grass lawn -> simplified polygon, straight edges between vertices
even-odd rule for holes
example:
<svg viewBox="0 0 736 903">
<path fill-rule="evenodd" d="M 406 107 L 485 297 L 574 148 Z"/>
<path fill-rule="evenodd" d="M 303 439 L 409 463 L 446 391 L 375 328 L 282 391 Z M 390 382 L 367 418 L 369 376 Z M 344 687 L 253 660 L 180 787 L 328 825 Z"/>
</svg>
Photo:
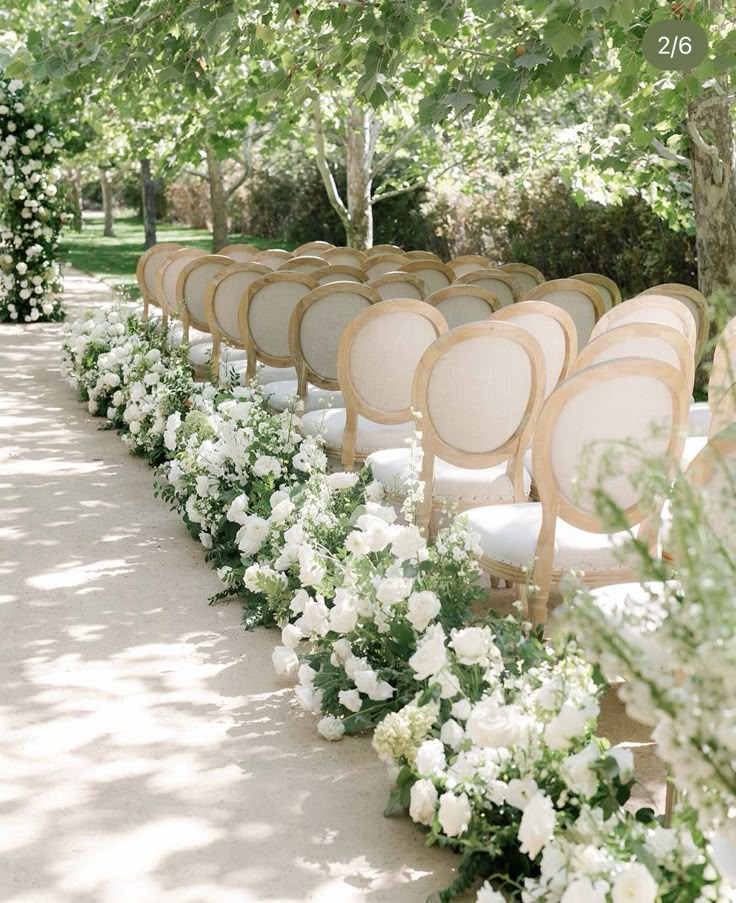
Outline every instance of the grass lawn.
<svg viewBox="0 0 736 903">
<path fill-rule="evenodd" d="M 134 298 L 138 296 L 135 274 L 137 262 L 144 249 L 144 232 L 142 220 L 131 217 L 122 217 L 115 220 L 116 237 L 102 237 L 103 215 L 85 215 L 83 232 L 77 233 L 69 229 L 64 232 L 60 246 L 60 261 L 74 266 L 103 280 L 115 288 L 119 287 Z M 211 252 L 212 248 L 210 232 L 185 226 L 159 223 L 157 227 L 157 241 L 179 242 L 185 246 L 199 247 Z M 265 240 L 249 236 L 230 236 L 230 242 L 254 244 L 265 249 L 269 247 L 282 247 L 291 250 L 296 244 Z"/>
</svg>

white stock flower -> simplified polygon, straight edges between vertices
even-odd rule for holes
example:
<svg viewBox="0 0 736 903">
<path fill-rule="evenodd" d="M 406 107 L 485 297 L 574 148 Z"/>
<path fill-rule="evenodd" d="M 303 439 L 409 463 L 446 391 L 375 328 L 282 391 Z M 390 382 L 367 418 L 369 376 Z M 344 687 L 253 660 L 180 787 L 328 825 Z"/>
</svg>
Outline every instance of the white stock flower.
<svg viewBox="0 0 736 903">
<path fill-rule="evenodd" d="M 553 803 L 541 790 L 528 802 L 524 810 L 518 831 L 518 837 L 520 844 L 520 852 L 527 854 L 533 860 L 553 836 L 556 822 L 556 817 Z"/>
<path fill-rule="evenodd" d="M 422 779 L 415 782 L 411 787 L 409 812 L 410 816 L 415 823 L 431 826 L 434 819 L 438 798 L 438 792 L 432 781 L 427 779 Z"/>
<path fill-rule="evenodd" d="M 458 796 L 452 793 L 445 793 L 440 797 L 438 818 L 443 831 L 448 837 L 454 837 L 463 834 L 468 828 L 472 812 L 468 797 L 464 792 Z"/>
<path fill-rule="evenodd" d="M 298 657 L 292 648 L 288 646 L 276 646 L 273 651 L 272 656 L 272 662 L 275 670 L 280 676 L 293 677 L 296 675 L 299 665 L 299 661 Z"/>
<path fill-rule="evenodd" d="M 446 760 L 443 741 L 435 738 L 424 741 L 418 749 L 416 755 L 416 771 L 422 777 L 429 777 L 435 775 L 439 776 L 443 773 L 446 767 Z"/>
<path fill-rule="evenodd" d="M 331 715 L 327 715 L 320 720 L 317 726 L 318 731 L 322 737 L 330 741 L 336 741 L 342 738 L 345 732 L 345 728 L 342 720 Z"/>
<path fill-rule="evenodd" d="M 649 871 L 642 863 L 632 862 L 618 875 L 613 884 L 611 896 L 612 903 L 655 903 L 658 895 L 657 884 Z"/>
<path fill-rule="evenodd" d="M 418 632 L 423 632 L 434 618 L 440 613 L 441 607 L 439 599 L 435 593 L 430 591 L 412 592 L 408 601 L 407 618 L 413 627 Z"/>
</svg>

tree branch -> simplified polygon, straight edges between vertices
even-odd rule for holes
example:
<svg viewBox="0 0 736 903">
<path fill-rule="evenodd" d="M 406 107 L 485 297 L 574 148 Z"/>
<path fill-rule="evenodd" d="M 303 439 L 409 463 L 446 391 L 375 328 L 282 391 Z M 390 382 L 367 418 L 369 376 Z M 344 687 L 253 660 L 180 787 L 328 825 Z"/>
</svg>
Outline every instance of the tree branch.
<svg viewBox="0 0 736 903">
<path fill-rule="evenodd" d="M 323 180 L 330 202 L 346 228 L 349 224 L 349 218 L 348 211 L 340 195 L 333 175 L 328 163 L 326 153 L 320 100 L 318 95 L 312 102 L 312 110 L 315 132 L 315 146 L 317 154 L 317 165 Z"/>
<path fill-rule="evenodd" d="M 408 130 L 376 164 L 373 168 L 371 174 L 371 178 L 375 178 L 379 174 L 384 171 L 395 157 L 399 150 L 403 148 L 414 136 L 418 132 L 420 128 L 418 123 Z"/>
<path fill-rule="evenodd" d="M 704 140 L 698 129 L 691 114 L 688 118 L 688 131 L 693 142 L 698 149 L 711 158 L 713 169 L 713 181 L 715 185 L 722 186 L 725 176 L 724 167 L 718 149 Z"/>
<path fill-rule="evenodd" d="M 371 206 L 382 200 L 420 189 L 427 186 L 426 180 L 423 180 L 412 185 L 374 195 L 371 199 Z"/>
<path fill-rule="evenodd" d="M 181 171 L 186 174 L 188 174 L 202 179 L 207 182 L 209 178 L 207 174 L 204 174 L 195 170 L 186 167 Z"/>
<path fill-rule="evenodd" d="M 664 158 L 681 165 L 690 166 L 690 159 L 673 151 L 665 145 L 658 139 L 652 139 L 652 145 L 659 155 Z"/>
<path fill-rule="evenodd" d="M 249 173 L 248 169 L 244 168 L 242 175 L 234 182 L 232 186 L 226 189 L 225 193 L 227 198 L 230 198 L 244 183 L 248 177 Z"/>
</svg>

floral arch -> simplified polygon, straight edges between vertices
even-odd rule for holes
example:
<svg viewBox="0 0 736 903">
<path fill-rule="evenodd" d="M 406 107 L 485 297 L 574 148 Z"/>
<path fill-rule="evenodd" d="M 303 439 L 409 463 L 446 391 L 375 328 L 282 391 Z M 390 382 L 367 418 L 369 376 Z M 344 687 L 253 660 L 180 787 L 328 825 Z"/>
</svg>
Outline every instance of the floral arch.
<svg viewBox="0 0 736 903">
<path fill-rule="evenodd" d="M 0 321 L 28 322 L 63 319 L 64 314 L 60 299 L 60 269 L 56 257 L 60 231 L 64 221 L 63 204 L 57 185 L 61 175 L 57 163 L 62 141 L 52 133 L 49 115 L 29 107 L 23 82 L 18 79 L 7 79 L 0 76 Z"/>
</svg>

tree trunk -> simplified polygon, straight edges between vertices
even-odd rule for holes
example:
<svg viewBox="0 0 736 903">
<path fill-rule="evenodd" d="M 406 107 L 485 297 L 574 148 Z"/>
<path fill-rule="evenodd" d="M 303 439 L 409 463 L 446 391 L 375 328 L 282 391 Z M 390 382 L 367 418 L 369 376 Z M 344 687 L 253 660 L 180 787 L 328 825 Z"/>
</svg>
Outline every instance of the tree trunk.
<svg viewBox="0 0 736 903">
<path fill-rule="evenodd" d="M 144 157 L 140 162 L 142 189 L 142 202 L 145 236 L 145 248 L 147 249 L 156 244 L 156 185 L 151 175 L 150 159 Z"/>
<path fill-rule="evenodd" d="M 364 251 L 373 245 L 373 212 L 371 203 L 373 154 L 375 146 L 375 114 L 355 103 L 351 108 L 348 116 L 346 132 L 347 167 L 347 199 L 348 223 L 346 229 L 348 246 Z"/>
<path fill-rule="evenodd" d="M 79 170 L 73 169 L 70 176 L 71 192 L 72 214 L 72 226 L 75 232 L 82 232 L 83 226 L 83 199 Z"/>
<path fill-rule="evenodd" d="M 690 148 L 699 281 L 699 288 L 707 297 L 720 288 L 730 294 L 729 309 L 731 314 L 736 313 L 736 164 L 733 127 L 728 101 L 714 94 L 704 94 L 690 102 L 688 113 L 688 125 L 691 137 Z"/>
<path fill-rule="evenodd" d="M 113 195 L 111 180 L 111 170 L 106 168 L 100 167 L 100 178 L 104 216 L 104 223 L 103 236 L 108 237 L 115 237 L 114 226 Z"/>
<path fill-rule="evenodd" d="M 217 252 L 229 243 L 227 203 L 222 167 L 222 162 L 217 156 L 213 148 L 208 144 L 206 151 L 213 238 L 213 252 Z"/>
</svg>

